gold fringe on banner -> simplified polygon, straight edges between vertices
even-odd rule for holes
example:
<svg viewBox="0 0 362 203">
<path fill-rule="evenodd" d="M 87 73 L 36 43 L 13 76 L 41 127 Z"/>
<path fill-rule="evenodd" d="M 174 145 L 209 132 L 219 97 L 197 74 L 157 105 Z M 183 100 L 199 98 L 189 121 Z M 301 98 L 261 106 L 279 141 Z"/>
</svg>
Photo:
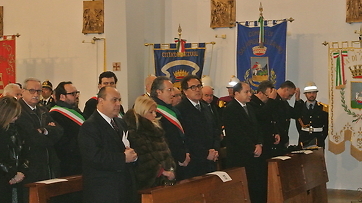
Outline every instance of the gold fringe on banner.
<svg viewBox="0 0 362 203">
<path fill-rule="evenodd" d="M 345 151 L 345 147 L 346 143 L 350 143 L 351 155 L 353 157 L 358 161 L 362 161 L 362 133 L 360 123 L 362 120 L 361 107 L 356 104 L 359 97 L 362 97 L 362 93 L 357 91 L 360 86 L 361 80 L 357 78 L 354 70 L 357 66 L 360 70 L 362 66 L 362 41 L 343 41 L 339 42 L 324 42 L 323 45 L 328 45 L 329 77 L 329 129 L 328 138 L 329 145 L 328 150 L 335 154 L 339 154 Z"/>
</svg>

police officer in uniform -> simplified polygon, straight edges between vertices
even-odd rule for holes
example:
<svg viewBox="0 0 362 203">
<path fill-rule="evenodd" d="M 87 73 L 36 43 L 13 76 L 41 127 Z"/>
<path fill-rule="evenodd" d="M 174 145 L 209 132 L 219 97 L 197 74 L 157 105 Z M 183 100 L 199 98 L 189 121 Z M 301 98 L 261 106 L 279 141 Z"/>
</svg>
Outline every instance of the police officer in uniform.
<svg viewBox="0 0 362 203">
<path fill-rule="evenodd" d="M 54 105 L 55 107 L 55 101 L 52 95 L 53 95 L 53 88 L 52 83 L 48 80 L 47 80 L 42 83 L 42 98 L 39 102 L 40 105 L 46 107 L 49 111 Z"/>
<path fill-rule="evenodd" d="M 308 82 L 303 90 L 307 100 L 304 103 L 301 113 L 300 118 L 297 119 L 296 123 L 297 129 L 299 133 L 299 144 L 303 147 L 317 146 L 325 148 L 325 140 L 327 136 L 328 132 L 328 106 L 316 100 L 318 89 L 314 82 Z"/>
</svg>

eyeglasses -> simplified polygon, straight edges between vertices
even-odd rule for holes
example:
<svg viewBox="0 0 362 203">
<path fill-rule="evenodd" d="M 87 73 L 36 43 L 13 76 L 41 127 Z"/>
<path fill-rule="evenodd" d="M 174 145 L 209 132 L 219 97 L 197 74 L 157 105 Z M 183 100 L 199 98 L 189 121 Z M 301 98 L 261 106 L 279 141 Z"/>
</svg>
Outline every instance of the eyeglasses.
<svg viewBox="0 0 362 203">
<path fill-rule="evenodd" d="M 75 97 L 76 96 L 80 94 L 80 91 L 73 91 L 75 92 L 65 93 L 67 95 L 71 95 Z"/>
<path fill-rule="evenodd" d="M 28 89 L 24 88 L 24 90 L 28 90 L 30 94 L 35 94 L 35 92 L 38 92 L 36 93 L 41 94 L 42 90 Z"/>
<path fill-rule="evenodd" d="M 202 89 L 203 85 L 202 87 L 202 84 L 197 84 L 199 85 L 193 85 L 187 88 L 188 89 L 192 89 L 190 90 L 195 91 L 197 89 Z"/>
</svg>

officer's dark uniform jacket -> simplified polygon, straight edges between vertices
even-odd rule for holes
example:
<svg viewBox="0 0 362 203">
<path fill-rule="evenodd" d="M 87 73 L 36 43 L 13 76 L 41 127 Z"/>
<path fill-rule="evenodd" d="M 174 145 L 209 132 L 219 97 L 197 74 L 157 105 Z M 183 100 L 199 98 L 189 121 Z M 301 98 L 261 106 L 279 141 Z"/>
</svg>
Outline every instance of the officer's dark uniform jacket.
<svg viewBox="0 0 362 203">
<path fill-rule="evenodd" d="M 323 104 L 316 102 L 313 109 L 309 111 L 308 107 L 310 103 L 305 102 L 302 109 L 300 118 L 296 120 L 296 124 L 299 135 L 299 144 L 303 143 L 304 148 L 311 145 L 317 145 L 324 148 L 325 144 L 324 141 L 327 136 L 328 132 L 328 113 L 323 110 Z M 304 130 L 301 128 L 304 127 Z"/>
</svg>

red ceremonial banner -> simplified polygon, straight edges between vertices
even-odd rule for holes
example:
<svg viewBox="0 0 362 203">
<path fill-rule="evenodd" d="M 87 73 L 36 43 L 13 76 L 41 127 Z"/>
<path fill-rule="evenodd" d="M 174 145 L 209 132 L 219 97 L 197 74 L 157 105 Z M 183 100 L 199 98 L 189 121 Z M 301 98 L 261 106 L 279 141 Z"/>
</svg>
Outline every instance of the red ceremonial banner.
<svg viewBox="0 0 362 203">
<path fill-rule="evenodd" d="M 5 86 L 9 83 L 14 83 L 15 81 L 15 73 L 16 75 L 15 66 L 15 36 L 9 37 L 13 39 L 8 39 L 8 37 L 4 36 L 0 40 L 0 95 L 2 94 Z"/>
</svg>

